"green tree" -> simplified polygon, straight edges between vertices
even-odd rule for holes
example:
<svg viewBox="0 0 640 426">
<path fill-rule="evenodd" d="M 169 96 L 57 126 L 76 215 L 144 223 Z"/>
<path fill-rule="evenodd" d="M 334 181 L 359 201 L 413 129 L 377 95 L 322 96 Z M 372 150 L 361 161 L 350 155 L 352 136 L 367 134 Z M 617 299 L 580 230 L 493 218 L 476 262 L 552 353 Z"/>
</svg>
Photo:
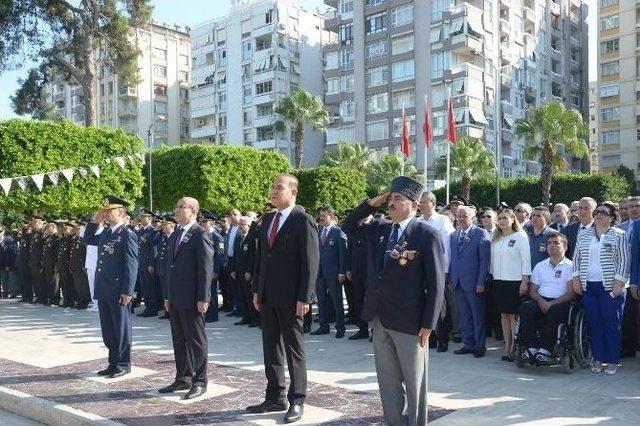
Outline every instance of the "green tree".
<svg viewBox="0 0 640 426">
<path fill-rule="evenodd" d="M 275 130 L 280 133 L 285 133 L 289 125 L 293 129 L 295 136 L 295 168 L 301 168 L 303 159 L 304 129 L 304 125 L 310 125 L 314 130 L 323 131 L 326 129 L 328 122 L 328 113 L 324 107 L 321 98 L 313 95 L 303 89 L 300 88 L 289 95 L 284 96 L 279 100 L 279 104 L 274 111 L 282 117 L 275 124 Z"/>
<path fill-rule="evenodd" d="M 320 165 L 325 165 L 331 167 L 341 167 L 356 170 L 366 171 L 372 163 L 372 150 L 368 148 L 363 143 L 350 143 L 343 141 L 339 141 L 335 151 L 327 151 L 324 157 L 320 163 Z"/>
<path fill-rule="evenodd" d="M 539 159 L 541 163 L 541 171 L 540 188 L 544 205 L 549 203 L 553 172 L 567 169 L 566 161 L 558 152 L 558 145 L 562 144 L 568 153 L 580 158 L 588 155 L 589 150 L 584 138 L 588 131 L 588 126 L 584 121 L 579 111 L 575 109 L 566 109 L 562 103 L 556 101 L 539 107 L 529 108 L 526 118 L 516 120 L 515 135 L 524 139 L 526 143 L 525 152 L 525 157 L 529 159 Z"/>
<path fill-rule="evenodd" d="M 492 153 L 486 149 L 485 145 L 480 140 L 468 138 L 461 138 L 452 146 L 450 156 L 450 165 L 451 169 L 455 170 L 460 179 L 461 189 L 462 196 L 468 199 L 471 191 L 471 182 L 475 179 L 494 171 L 496 167 L 494 158 Z M 446 156 L 442 156 L 437 160 L 436 167 L 437 173 L 441 176 L 446 175 Z"/>
<path fill-rule="evenodd" d="M 615 172 L 618 175 L 624 178 L 629 184 L 630 189 L 632 194 L 636 194 L 636 185 L 635 174 L 633 170 L 623 165 L 620 165 Z"/>
<path fill-rule="evenodd" d="M 403 156 L 392 154 L 387 154 L 379 159 L 379 161 L 372 163 L 368 169 L 367 178 L 369 185 L 369 195 L 378 194 L 388 189 L 389 185 L 394 178 L 402 174 L 420 181 L 422 180 L 422 176 L 411 162 Z"/>
<path fill-rule="evenodd" d="M 85 106 L 85 126 L 96 125 L 96 89 L 98 61 L 117 75 L 120 83 L 126 85 L 137 81 L 137 58 L 140 52 L 130 38 L 131 27 L 139 26 L 148 20 L 152 9 L 148 0 L 86 0 L 73 2 L 66 0 L 11 0 L 2 2 L 0 8 L 0 73 L 7 69 L 21 65 L 25 59 L 36 61 L 40 64 L 22 83 L 12 100 L 16 113 L 26 113 L 41 117 L 46 109 L 41 111 L 42 104 L 33 100 L 42 99 L 44 86 L 48 81 L 47 74 L 41 71 L 50 68 L 62 75 L 67 82 L 82 87 L 81 103 Z"/>
</svg>

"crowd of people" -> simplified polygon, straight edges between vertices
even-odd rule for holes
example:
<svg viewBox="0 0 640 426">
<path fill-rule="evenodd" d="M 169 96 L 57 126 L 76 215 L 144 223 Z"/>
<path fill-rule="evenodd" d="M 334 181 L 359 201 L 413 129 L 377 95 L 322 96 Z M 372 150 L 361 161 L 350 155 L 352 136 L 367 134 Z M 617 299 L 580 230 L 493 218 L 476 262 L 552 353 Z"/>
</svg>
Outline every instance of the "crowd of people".
<svg viewBox="0 0 640 426">
<path fill-rule="evenodd" d="M 517 320 L 525 359 L 549 364 L 553 354 L 558 324 L 566 322 L 570 302 L 579 299 L 585 310 L 593 359 L 591 372 L 615 374 L 622 357 L 634 357 L 639 347 L 640 221 L 640 197 L 630 196 L 616 202 L 597 202 L 589 196 L 568 204 L 532 207 L 523 201 L 514 206 L 480 207 L 458 195 L 447 206 L 439 205 L 433 193 L 416 189 L 410 185 L 358 207 L 341 220 L 330 206 L 322 208 L 314 221 L 308 222 L 303 208 L 277 205 L 273 198 L 263 213 L 232 211 L 221 215 L 201 209 L 193 199 L 182 199 L 171 214 L 159 215 L 144 209 L 137 214 L 126 212 L 127 203 L 117 198 L 88 221 L 48 220 L 34 213 L 28 222 L 7 230 L 0 225 L 0 285 L 2 298 L 19 298 L 20 302 L 100 311 L 101 321 L 117 324 L 122 314 L 102 312 L 112 309 L 93 300 L 106 298 L 94 284 L 97 279 L 108 283 L 129 281 L 136 291 L 118 288 L 114 295 L 128 313 L 144 305 L 138 316 L 170 319 L 178 370 L 185 368 L 191 372 L 177 375 L 175 382 L 160 392 L 191 389 L 197 381 L 206 388 L 206 361 L 194 364 L 193 348 L 179 349 L 189 341 L 206 343 L 203 323 L 219 321 L 220 311 L 237 318 L 235 325 L 262 328 L 266 372 L 269 383 L 266 402 L 248 409 L 253 412 L 274 411 L 283 407 L 279 392 L 284 389 L 283 355 L 274 339 L 283 337 L 293 388 L 287 398 L 297 410 L 286 415 L 294 421 L 301 416 L 306 380 L 294 372 L 306 368 L 300 335 L 285 332 L 298 317 L 301 334 L 330 335 L 333 322 L 337 339 L 344 338 L 347 324 L 358 328 L 348 340 L 369 339 L 372 325 L 375 343 L 390 337 L 375 331 L 390 329 L 427 338 L 437 352 L 447 352 L 450 340 L 462 344 L 454 353 L 484 357 L 487 335 L 502 341 L 502 361 L 513 362 Z M 436 324 L 432 327 L 426 313 L 419 328 L 403 330 L 400 322 L 392 324 L 371 294 L 375 278 L 382 281 L 388 258 L 395 259 L 396 276 L 410 270 L 423 252 L 406 249 L 406 239 L 416 232 L 408 223 L 423 223 L 435 232 L 438 250 L 436 262 L 423 265 L 428 274 L 444 278 L 443 298 L 433 301 Z M 173 268 L 200 271 L 190 279 L 207 281 L 206 288 L 183 300 L 197 299 L 203 327 L 185 326 L 192 318 L 177 307 L 184 296 L 172 278 Z M 272 290 L 280 284 L 263 282 L 265 273 L 279 283 L 305 273 L 314 275 L 309 293 L 294 295 L 295 317 L 283 315 L 278 299 L 289 293 Z M 129 273 L 104 277 L 109 257 L 124 239 L 123 258 L 130 257 Z M 178 248 L 195 239 L 190 228 L 195 221 L 204 249 L 194 247 L 194 266 L 179 264 Z M 111 376 L 126 374 L 131 362 L 128 355 L 113 363 L 110 349 L 109 368 L 100 373 Z M 417 205 L 404 220 L 395 220 L 391 212 L 405 198 Z M 370 229 L 389 214 L 391 235 L 380 235 Z M 415 306 L 408 290 L 399 303 L 408 317 Z M 295 304 L 308 299 L 317 305 L 316 330 L 312 310 Z M 274 270 L 270 265 L 279 254 L 284 258 Z M 293 241 L 296 234 L 306 235 L 297 247 Z M 281 250 L 275 238 L 285 229 Z M 122 211 L 122 216 L 109 219 L 110 211 Z M 293 185 L 288 174 L 282 192 Z M 402 200 L 392 201 L 393 194 L 401 194 Z M 385 416 L 390 417 L 391 405 L 385 407 Z M 377 356 L 386 350 L 378 343 Z M 134 235 L 137 244 L 125 244 Z M 182 217 L 188 209 L 194 217 Z M 401 287 L 391 297 L 402 295 Z"/>
</svg>

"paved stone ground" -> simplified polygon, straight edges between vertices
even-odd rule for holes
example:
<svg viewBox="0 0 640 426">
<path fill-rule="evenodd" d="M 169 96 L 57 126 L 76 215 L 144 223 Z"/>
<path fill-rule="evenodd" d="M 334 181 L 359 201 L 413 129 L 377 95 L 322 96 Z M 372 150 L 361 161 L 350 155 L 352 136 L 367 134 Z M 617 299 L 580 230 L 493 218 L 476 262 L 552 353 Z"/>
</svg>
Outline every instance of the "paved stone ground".
<svg viewBox="0 0 640 426">
<path fill-rule="evenodd" d="M 4 426 L 41 426 L 42 424 L 20 416 L 1 410 L 0 411 L 0 423 Z"/>
<path fill-rule="evenodd" d="M 14 301 L 0 300 L 0 386 L 39 397 L 83 411 L 129 424 L 144 425 L 188 424 L 278 424 L 283 414 L 246 415 L 244 406 L 262 401 L 265 383 L 259 329 L 233 326 L 234 319 L 222 316 L 220 322 L 206 325 L 209 338 L 209 392 L 204 397 L 189 403 L 160 395 L 155 390 L 173 380 L 174 368 L 168 321 L 152 318 L 134 318 L 134 369 L 132 374 L 107 382 L 93 374 L 105 365 L 106 351 L 101 342 L 98 317 L 95 313 L 58 308 L 19 304 Z M 430 420 L 436 424 L 528 424 L 640 424 L 640 359 L 625 360 L 617 376 L 596 376 L 584 370 L 567 375 L 555 369 L 528 368 L 519 370 L 514 365 L 499 361 L 499 343 L 490 341 L 487 356 L 483 359 L 430 352 Z M 308 355 L 309 387 L 305 416 L 301 424 L 379 424 L 382 420 L 371 344 L 366 341 L 337 340 L 332 336 L 307 336 L 306 345 Z"/>
</svg>

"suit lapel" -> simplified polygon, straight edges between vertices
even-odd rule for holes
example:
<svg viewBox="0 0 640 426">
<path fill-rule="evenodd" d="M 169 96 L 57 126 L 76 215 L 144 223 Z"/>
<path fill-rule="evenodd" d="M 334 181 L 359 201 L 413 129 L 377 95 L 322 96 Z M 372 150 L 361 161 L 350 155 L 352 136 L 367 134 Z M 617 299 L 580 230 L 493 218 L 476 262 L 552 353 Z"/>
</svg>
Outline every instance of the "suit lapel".
<svg viewBox="0 0 640 426">
<path fill-rule="evenodd" d="M 377 251 L 378 255 L 376 261 L 378 262 L 377 269 L 380 272 L 383 268 L 385 263 L 386 255 L 386 247 L 391 231 L 392 226 L 392 222 L 388 222 L 381 226 L 378 237 L 375 243 L 377 247 Z"/>
<path fill-rule="evenodd" d="M 461 245 L 459 245 L 458 250 L 459 254 L 460 253 L 465 250 L 465 248 L 469 245 L 470 241 L 470 237 L 474 227 L 474 225 L 470 226 Z M 459 230 L 457 231 L 460 233 L 463 231 Z M 458 237 L 459 239 L 459 235 L 458 233 Z"/>
<path fill-rule="evenodd" d="M 293 210 L 289 214 L 283 224 L 281 221 L 280 229 L 277 231 L 274 242 L 273 247 L 276 247 L 278 241 L 282 235 L 286 234 L 287 231 L 292 221 L 293 217 L 297 214 L 298 206 L 294 206 Z M 266 228 L 266 235 L 267 249 L 272 250 L 268 243 L 271 225 L 271 224 L 275 218 L 276 213 L 274 213 L 270 221 L 268 226 Z"/>
<path fill-rule="evenodd" d="M 197 224 L 194 223 L 189 229 L 182 237 L 182 240 L 178 242 L 178 246 L 175 253 L 175 257 L 177 257 L 180 252 L 183 245 L 187 242 L 188 242 L 191 236 L 192 235 Z"/>
</svg>

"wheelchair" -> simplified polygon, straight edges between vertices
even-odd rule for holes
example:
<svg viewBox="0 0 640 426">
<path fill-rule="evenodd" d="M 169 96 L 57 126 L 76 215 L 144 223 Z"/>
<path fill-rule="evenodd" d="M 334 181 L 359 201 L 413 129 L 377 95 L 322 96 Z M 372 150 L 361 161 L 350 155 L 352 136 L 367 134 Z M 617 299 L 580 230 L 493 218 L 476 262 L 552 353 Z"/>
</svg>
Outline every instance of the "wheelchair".
<svg viewBox="0 0 640 426">
<path fill-rule="evenodd" d="M 587 323 L 584 310 L 579 300 L 570 301 L 568 320 L 566 324 L 561 324 L 558 326 L 556 342 L 551 358 L 551 362 L 542 364 L 533 357 L 529 360 L 524 360 L 523 355 L 526 350 L 521 340 L 519 330 L 519 318 L 517 323 L 514 349 L 516 366 L 521 369 L 527 364 L 537 366 L 560 367 L 565 373 L 570 374 L 578 368 L 586 368 L 590 366 L 592 360 Z M 537 328 L 538 338 L 540 338 L 540 333 L 542 322 L 538 321 Z"/>
</svg>

